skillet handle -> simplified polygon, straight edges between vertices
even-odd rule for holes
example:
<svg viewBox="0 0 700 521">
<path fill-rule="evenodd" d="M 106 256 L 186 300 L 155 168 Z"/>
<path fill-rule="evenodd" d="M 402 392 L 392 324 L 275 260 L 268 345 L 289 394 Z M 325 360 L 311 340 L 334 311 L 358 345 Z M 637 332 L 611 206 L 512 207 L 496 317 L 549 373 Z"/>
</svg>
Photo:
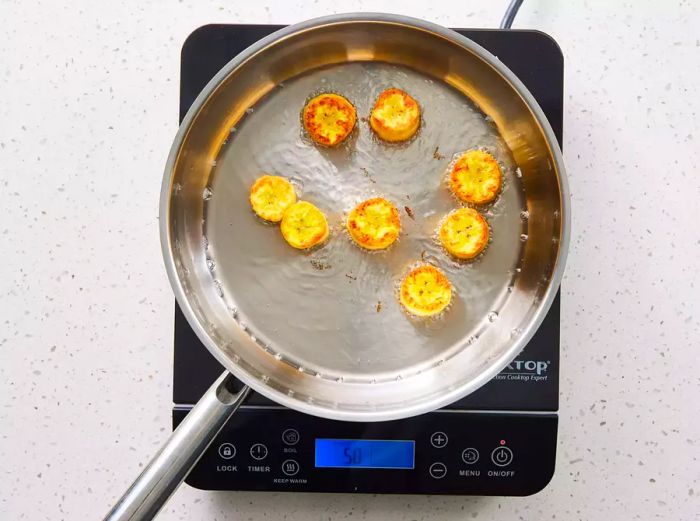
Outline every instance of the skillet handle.
<svg viewBox="0 0 700 521">
<path fill-rule="evenodd" d="M 137 521 L 153 519 L 169 498 L 182 482 L 227 421 L 238 408 L 247 395 L 250 389 L 246 386 L 238 392 L 233 391 L 234 376 L 225 371 L 208 390 L 171 435 L 165 444 L 135 481 L 105 517 L 105 521 Z"/>
</svg>

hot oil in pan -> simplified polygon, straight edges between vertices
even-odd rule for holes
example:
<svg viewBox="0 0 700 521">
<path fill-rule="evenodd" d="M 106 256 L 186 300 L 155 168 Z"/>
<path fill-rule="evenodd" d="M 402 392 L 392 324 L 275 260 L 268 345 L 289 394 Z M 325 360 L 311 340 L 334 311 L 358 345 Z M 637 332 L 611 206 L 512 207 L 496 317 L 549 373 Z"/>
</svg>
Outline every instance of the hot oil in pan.
<svg viewBox="0 0 700 521">
<path fill-rule="evenodd" d="M 510 152 L 492 123 L 468 99 L 447 85 L 409 69 L 381 63 L 351 63 L 318 70 L 284 83 L 253 108 L 232 132 L 213 169 L 203 223 L 208 242 L 207 253 L 214 284 L 237 319 L 259 343 L 291 363 L 324 377 L 369 380 L 384 380 L 427 368 L 472 343 L 484 327 L 497 327 L 498 315 L 516 275 L 527 227 L 524 199 Z M 445 171 L 455 154 L 477 147 L 487 148 L 503 166 L 504 186 L 496 202 L 482 209 L 492 229 L 492 239 L 485 253 L 470 264 L 453 260 L 437 243 L 435 231 L 442 217 L 459 205 L 445 184 Z M 263 173 L 285 176 L 294 182 L 300 199 L 310 201 L 326 213 L 332 230 L 330 241 L 313 252 L 298 252 L 284 242 L 278 227 L 261 222 L 252 212 L 247 199 L 250 185 Z M 419 321 L 406 316 L 396 298 L 396 286 L 409 268 L 422 259 L 436 265 L 445 272 L 454 286 L 453 302 L 442 318 Z M 347 97 L 357 108 L 358 124 L 352 136 L 337 149 L 315 146 L 303 133 L 299 114 L 308 97 L 321 92 L 337 92 Z M 369 253 L 355 246 L 345 233 L 344 220 L 349 210 L 362 199 L 379 195 L 390 199 L 401 211 L 402 235 L 388 251 Z M 379 92 L 394 85 L 407 91 L 421 104 L 423 119 L 417 136 L 410 142 L 398 145 L 381 142 L 373 134 L 366 119 Z"/>
</svg>

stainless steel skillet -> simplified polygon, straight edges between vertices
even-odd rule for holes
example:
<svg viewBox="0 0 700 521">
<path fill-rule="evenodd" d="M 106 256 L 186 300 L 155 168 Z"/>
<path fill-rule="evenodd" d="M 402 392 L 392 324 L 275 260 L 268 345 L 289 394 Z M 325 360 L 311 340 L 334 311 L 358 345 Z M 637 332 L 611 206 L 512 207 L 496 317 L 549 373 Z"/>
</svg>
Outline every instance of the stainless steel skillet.
<svg viewBox="0 0 700 521">
<path fill-rule="evenodd" d="M 483 48 L 454 32 L 427 22 L 389 15 L 337 15 L 292 26 L 265 38 L 235 58 L 215 76 L 189 110 L 175 139 L 165 171 L 161 201 L 161 235 L 166 268 L 179 303 L 198 336 L 229 372 L 252 388 L 285 406 L 310 414 L 348 421 L 379 421 L 419 414 L 441 407 L 477 389 L 511 361 L 531 338 L 547 311 L 561 279 L 569 234 L 568 195 L 561 156 L 549 125 L 535 101 L 513 74 Z M 395 83 L 414 93 L 423 108 L 424 122 L 419 136 L 406 146 L 387 147 L 373 139 L 366 125 L 360 124 L 349 145 L 337 150 L 318 150 L 299 132 L 298 113 L 306 96 L 320 90 L 339 90 L 356 104 L 360 116 L 366 115 L 377 92 Z M 499 200 L 485 211 L 493 230 L 493 241 L 482 258 L 468 265 L 455 263 L 442 253 L 431 237 L 440 216 L 456 205 L 441 182 L 452 153 L 483 145 L 495 154 L 504 168 L 505 186 Z M 155 515 L 248 392 L 231 393 L 228 371 L 209 391 L 110 514 L 107 519 L 145 519 Z M 296 180 L 302 196 L 327 212 L 335 230 L 329 245 L 308 255 L 289 250 L 275 229 L 254 220 L 246 202 L 247 189 L 255 175 L 271 170 Z M 352 246 L 341 231 L 344 212 L 357 200 L 377 192 L 412 208 L 415 219 L 403 218 L 404 233 L 398 245 L 385 254 L 370 256 Z M 410 320 L 393 298 L 395 285 L 410 264 L 423 257 L 446 271 L 456 290 L 455 303 L 441 320 L 425 322 Z"/>
</svg>

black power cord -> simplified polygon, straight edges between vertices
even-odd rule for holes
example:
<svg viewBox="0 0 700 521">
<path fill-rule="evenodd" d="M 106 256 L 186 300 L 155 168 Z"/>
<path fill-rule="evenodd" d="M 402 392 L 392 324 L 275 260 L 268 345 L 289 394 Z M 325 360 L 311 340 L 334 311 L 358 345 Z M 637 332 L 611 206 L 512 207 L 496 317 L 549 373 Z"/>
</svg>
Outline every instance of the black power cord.
<svg viewBox="0 0 700 521">
<path fill-rule="evenodd" d="M 511 0 L 510 4 L 507 9 L 501 22 L 500 27 L 502 29 L 510 29 L 516 16 L 518 11 L 524 0 Z"/>
</svg>

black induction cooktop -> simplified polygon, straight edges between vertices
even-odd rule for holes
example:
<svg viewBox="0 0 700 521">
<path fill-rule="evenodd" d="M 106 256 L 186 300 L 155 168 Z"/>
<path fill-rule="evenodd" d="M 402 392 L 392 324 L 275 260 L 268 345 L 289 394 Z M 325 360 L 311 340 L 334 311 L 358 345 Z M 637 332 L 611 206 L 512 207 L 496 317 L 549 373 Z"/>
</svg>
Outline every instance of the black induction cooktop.
<svg viewBox="0 0 700 521">
<path fill-rule="evenodd" d="M 514 362 L 478 391 L 438 411 L 403 420 L 372 423 L 350 423 L 317 418 L 284 408 L 256 393 L 251 393 L 242 407 L 220 433 L 185 482 L 201 489 L 488 495 L 530 495 L 544 488 L 553 474 L 556 455 L 559 365 L 560 298 L 558 294 L 538 331 Z M 542 107 L 561 146 L 563 102 L 563 56 L 555 40 L 537 31 L 456 29 L 494 54 L 520 78 Z M 183 45 L 181 59 L 180 121 L 208 81 L 240 51 L 282 26 L 264 25 L 207 25 L 194 31 Z M 176 303 L 174 348 L 173 423 L 177 425 L 224 369 L 198 340 Z M 362 455 L 371 453 L 380 464 L 368 464 Z"/>
</svg>

